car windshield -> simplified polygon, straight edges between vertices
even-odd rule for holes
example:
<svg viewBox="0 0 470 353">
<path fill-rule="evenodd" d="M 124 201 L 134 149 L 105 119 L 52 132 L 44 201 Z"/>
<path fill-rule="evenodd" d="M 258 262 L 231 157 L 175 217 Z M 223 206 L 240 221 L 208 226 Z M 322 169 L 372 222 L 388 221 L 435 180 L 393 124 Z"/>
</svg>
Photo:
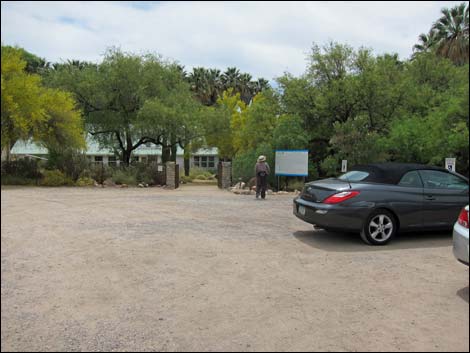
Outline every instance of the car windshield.
<svg viewBox="0 0 470 353">
<path fill-rule="evenodd" d="M 369 173 L 368 172 L 360 171 L 351 171 L 341 175 L 338 179 L 340 180 L 352 182 L 356 182 L 361 181 L 368 177 L 369 175 Z"/>
</svg>

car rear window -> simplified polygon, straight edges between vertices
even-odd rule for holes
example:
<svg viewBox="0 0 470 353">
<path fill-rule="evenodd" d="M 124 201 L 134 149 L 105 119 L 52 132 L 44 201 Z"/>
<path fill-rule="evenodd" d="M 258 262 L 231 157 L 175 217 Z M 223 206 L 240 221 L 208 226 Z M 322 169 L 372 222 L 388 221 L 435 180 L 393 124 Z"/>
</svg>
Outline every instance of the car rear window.
<svg viewBox="0 0 470 353">
<path fill-rule="evenodd" d="M 356 182 L 361 181 L 365 179 L 369 176 L 369 173 L 364 171 L 350 171 L 340 176 L 338 179 L 345 181 Z"/>
</svg>

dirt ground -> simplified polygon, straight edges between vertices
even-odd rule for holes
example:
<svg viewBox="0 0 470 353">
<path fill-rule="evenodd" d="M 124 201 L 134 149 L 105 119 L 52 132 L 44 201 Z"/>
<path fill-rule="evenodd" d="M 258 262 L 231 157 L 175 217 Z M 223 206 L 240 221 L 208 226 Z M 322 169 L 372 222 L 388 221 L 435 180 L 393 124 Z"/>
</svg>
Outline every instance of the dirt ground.
<svg viewBox="0 0 470 353">
<path fill-rule="evenodd" d="M 292 195 L 275 195 L 262 202 L 251 196 L 234 195 L 211 186 L 184 186 L 178 190 L 94 188 L 49 188 L 19 187 L 1 188 L 1 351 L 358 351 L 469 351 L 469 269 L 453 259 L 450 234 L 412 234 L 399 236 L 387 247 L 365 246 L 357 235 L 319 231 L 292 216 Z"/>
</svg>

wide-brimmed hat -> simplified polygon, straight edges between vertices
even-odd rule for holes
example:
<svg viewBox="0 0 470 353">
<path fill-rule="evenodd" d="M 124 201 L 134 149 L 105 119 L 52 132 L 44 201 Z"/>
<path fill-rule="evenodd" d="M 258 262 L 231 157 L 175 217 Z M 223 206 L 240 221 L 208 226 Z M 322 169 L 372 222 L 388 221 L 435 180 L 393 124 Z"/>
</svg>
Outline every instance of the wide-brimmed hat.
<svg viewBox="0 0 470 353">
<path fill-rule="evenodd" d="M 266 161 L 266 157 L 264 155 L 260 155 L 258 158 L 258 162 L 262 162 Z"/>
</svg>

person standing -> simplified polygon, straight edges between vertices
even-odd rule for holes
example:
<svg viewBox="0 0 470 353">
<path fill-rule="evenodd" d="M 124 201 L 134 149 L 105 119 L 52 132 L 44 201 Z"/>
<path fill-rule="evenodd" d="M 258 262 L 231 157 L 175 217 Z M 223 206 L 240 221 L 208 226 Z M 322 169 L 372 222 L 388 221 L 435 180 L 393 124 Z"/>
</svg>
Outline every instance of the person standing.
<svg viewBox="0 0 470 353">
<path fill-rule="evenodd" d="M 255 166 L 256 184 L 256 198 L 258 199 L 260 195 L 262 199 L 265 199 L 267 186 L 267 178 L 270 173 L 270 168 L 267 162 L 266 161 L 266 157 L 262 155 L 260 157 L 259 155 L 257 162 Z"/>
</svg>

